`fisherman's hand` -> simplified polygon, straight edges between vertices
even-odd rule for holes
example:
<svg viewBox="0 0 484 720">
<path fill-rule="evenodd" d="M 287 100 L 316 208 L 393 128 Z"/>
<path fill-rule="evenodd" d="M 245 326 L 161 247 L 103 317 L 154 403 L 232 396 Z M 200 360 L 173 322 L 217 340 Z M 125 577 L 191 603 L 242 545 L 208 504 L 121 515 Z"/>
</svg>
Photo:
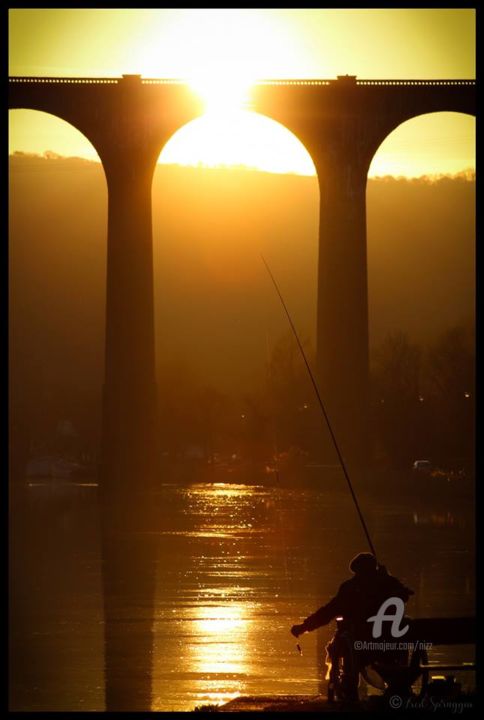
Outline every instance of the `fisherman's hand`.
<svg viewBox="0 0 484 720">
<path fill-rule="evenodd" d="M 292 626 L 291 630 L 291 634 L 297 638 L 298 637 L 304 632 L 303 624 L 296 624 Z"/>
</svg>

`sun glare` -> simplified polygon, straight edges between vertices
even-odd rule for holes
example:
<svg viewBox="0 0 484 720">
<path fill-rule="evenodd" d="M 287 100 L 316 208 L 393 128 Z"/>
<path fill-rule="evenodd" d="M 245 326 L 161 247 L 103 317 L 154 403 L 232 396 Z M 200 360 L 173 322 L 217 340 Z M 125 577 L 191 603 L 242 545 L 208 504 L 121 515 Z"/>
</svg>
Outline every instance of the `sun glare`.
<svg viewBox="0 0 484 720">
<path fill-rule="evenodd" d="M 177 69 L 177 75 L 187 81 L 202 98 L 207 112 L 230 112 L 244 107 L 251 84 L 257 79 L 276 76 L 283 57 L 284 65 L 283 73 L 288 77 L 292 72 L 297 75 L 301 57 L 304 57 L 304 45 L 291 40 L 286 23 L 266 11 L 245 9 L 204 9 L 188 11 L 172 10 L 160 28 L 154 12 L 152 27 L 146 32 L 145 41 L 135 53 L 134 62 L 144 76 L 159 76 L 160 63 L 170 56 Z M 165 36 L 168 45 L 159 46 L 159 34 Z"/>
<path fill-rule="evenodd" d="M 244 109 L 247 105 L 249 97 L 249 91 L 255 79 L 242 68 L 220 69 L 220 62 L 211 69 L 207 67 L 200 69 L 189 78 L 190 85 L 204 103 L 205 112 L 212 114 L 225 114 Z"/>
<path fill-rule="evenodd" d="M 250 83 L 245 83 L 239 82 L 235 84 L 229 81 L 216 77 L 211 77 L 207 75 L 190 81 L 190 84 L 194 90 L 202 99 L 206 113 L 226 113 L 244 107 Z"/>
</svg>

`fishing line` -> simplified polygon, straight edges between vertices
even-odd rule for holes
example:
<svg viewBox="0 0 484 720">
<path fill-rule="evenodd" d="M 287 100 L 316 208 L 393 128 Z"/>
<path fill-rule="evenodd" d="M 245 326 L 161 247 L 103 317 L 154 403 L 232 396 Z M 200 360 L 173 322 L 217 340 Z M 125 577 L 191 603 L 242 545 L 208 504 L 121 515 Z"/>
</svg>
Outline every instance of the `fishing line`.
<svg viewBox="0 0 484 720">
<path fill-rule="evenodd" d="M 272 281 L 279 298 L 281 302 L 300 351 L 310 378 L 321 409 L 335 449 L 344 474 L 355 506 L 371 552 L 376 557 L 376 552 L 372 541 L 355 493 L 342 455 L 331 425 L 316 382 L 297 332 L 288 310 L 276 281 L 263 255 L 261 255 L 262 260 Z"/>
</svg>

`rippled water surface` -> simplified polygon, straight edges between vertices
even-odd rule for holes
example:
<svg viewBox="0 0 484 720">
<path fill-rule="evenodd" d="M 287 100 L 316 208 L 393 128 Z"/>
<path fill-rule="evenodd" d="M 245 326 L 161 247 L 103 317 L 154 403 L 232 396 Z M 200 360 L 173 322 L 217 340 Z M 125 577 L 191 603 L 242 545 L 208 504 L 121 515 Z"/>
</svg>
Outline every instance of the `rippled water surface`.
<svg viewBox="0 0 484 720">
<path fill-rule="evenodd" d="M 197 705 L 223 702 L 241 694 L 315 694 L 323 690 L 324 646 L 331 636 L 332 626 L 301 637 L 302 657 L 288 629 L 328 600 L 347 576 L 350 557 L 367 547 L 346 488 L 325 490 L 319 484 L 301 489 L 218 483 L 195 483 L 183 486 L 163 485 L 154 499 L 158 515 L 153 710 L 191 710 Z M 41 482 L 30 486 L 28 506 L 11 517 L 10 612 L 11 676 L 11 710 L 103 710 L 103 626 L 97 500 L 97 489 L 88 483 L 56 490 Z M 416 592 L 407 609 L 412 616 L 459 616 L 474 614 L 474 535 L 470 503 L 432 503 L 432 510 L 420 503 L 391 503 L 382 497 L 377 501 L 363 498 L 361 503 L 380 559 Z M 431 661 L 460 662 L 473 659 L 472 647 L 433 648 Z"/>
</svg>

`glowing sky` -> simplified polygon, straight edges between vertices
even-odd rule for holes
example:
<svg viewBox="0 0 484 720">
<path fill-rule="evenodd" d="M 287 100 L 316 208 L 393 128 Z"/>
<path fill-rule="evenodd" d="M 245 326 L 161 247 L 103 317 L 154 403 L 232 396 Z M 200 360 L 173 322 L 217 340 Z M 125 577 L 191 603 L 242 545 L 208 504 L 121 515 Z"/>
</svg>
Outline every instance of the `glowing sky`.
<svg viewBox="0 0 484 720">
<path fill-rule="evenodd" d="M 249 10 L 21 9 L 9 10 L 9 75 L 119 76 L 125 73 L 139 73 L 147 77 L 176 77 L 202 82 L 208 77 L 237 76 L 244 80 L 259 78 L 332 78 L 339 74 L 355 74 L 361 78 L 475 78 L 475 11 L 471 9 Z M 313 173 L 312 164 L 301 144 L 286 129 L 254 114 L 213 113 L 181 129 L 166 146 L 160 161 L 196 164 L 245 164 L 279 172 Z M 385 141 L 373 163 L 370 174 L 420 175 L 425 173 L 454 172 L 474 166 L 474 117 L 449 113 L 420 117 L 402 126 Z M 93 149 L 77 131 L 49 115 L 24 111 L 11 112 L 10 151 L 42 152 L 49 150 L 63 154 L 93 157 Z"/>
</svg>

